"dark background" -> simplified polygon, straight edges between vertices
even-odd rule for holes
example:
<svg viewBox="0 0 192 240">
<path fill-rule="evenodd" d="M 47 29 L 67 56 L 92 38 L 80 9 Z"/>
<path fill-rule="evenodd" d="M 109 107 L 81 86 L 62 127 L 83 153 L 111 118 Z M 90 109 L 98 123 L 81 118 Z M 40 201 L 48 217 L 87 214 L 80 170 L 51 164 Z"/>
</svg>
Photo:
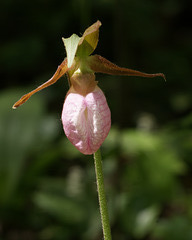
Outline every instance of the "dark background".
<svg viewBox="0 0 192 240">
<path fill-rule="evenodd" d="M 166 76 L 167 82 L 160 78 L 149 79 L 145 78 L 110 76 L 98 74 L 97 79 L 107 98 L 112 114 L 112 128 L 102 148 L 103 163 L 113 239 L 124 240 L 188 240 L 192 239 L 192 102 L 191 59 L 192 53 L 191 2 L 186 0 L 99 0 L 95 1 L 85 0 L 56 1 L 46 0 L 33 1 L 15 0 L 1 0 L 0 5 L 0 74 L 1 82 L 0 105 L 0 240 L 45 240 L 102 239 L 102 235 L 96 189 L 93 159 L 78 152 L 69 142 L 63 132 L 60 116 L 64 99 L 68 88 L 66 76 L 62 78 L 56 84 L 35 95 L 26 103 L 15 111 L 11 109 L 12 105 L 23 95 L 49 79 L 66 56 L 61 37 L 68 37 L 74 33 L 81 35 L 86 28 L 98 20 L 102 21 L 99 44 L 95 52 L 105 57 L 118 65 L 150 73 L 163 72 Z"/>
</svg>

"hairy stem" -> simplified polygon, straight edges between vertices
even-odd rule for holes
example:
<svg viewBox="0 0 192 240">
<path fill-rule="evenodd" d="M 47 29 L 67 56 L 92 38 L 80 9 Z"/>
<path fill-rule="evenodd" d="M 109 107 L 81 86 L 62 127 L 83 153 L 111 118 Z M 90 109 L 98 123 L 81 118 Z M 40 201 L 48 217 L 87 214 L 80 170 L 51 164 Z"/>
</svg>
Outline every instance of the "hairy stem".
<svg viewBox="0 0 192 240">
<path fill-rule="evenodd" d="M 106 198 L 104 186 L 104 182 L 102 166 L 102 161 L 101 157 L 100 148 L 94 155 L 95 168 L 97 185 L 98 194 L 100 209 L 102 225 L 103 230 L 104 240 L 111 240 L 111 231 L 110 227 L 108 211 Z"/>
</svg>

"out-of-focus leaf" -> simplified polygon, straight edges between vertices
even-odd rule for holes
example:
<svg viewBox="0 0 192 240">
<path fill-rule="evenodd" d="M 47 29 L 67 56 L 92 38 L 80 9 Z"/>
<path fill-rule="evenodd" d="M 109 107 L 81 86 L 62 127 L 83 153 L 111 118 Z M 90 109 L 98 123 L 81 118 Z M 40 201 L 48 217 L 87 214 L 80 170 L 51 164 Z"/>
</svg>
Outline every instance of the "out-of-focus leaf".
<svg viewBox="0 0 192 240">
<path fill-rule="evenodd" d="M 147 208 L 142 210 L 138 213 L 136 217 L 134 226 L 133 231 L 135 236 L 139 239 L 145 236 L 152 230 L 153 230 L 155 223 L 156 223 L 159 212 L 159 207 L 155 206 L 151 206 Z"/>
<path fill-rule="evenodd" d="M 67 198 L 64 196 L 58 196 L 56 195 L 39 192 L 34 197 L 34 201 L 37 206 L 48 213 L 56 218 L 58 218 L 62 221 L 69 223 L 73 223 L 73 224 L 82 222 L 85 217 L 86 213 L 85 208 L 83 208 L 79 201 L 74 201 L 74 199 Z"/>
<path fill-rule="evenodd" d="M 0 199 L 1 205 L 5 204 L 9 204 L 9 201 L 13 201 L 12 196 L 16 192 L 21 179 L 25 175 L 24 166 L 26 166 L 26 158 L 30 151 L 40 148 L 46 143 L 48 144 L 53 139 L 58 135 L 58 129 L 56 121 L 51 116 L 47 117 L 44 114 L 44 102 L 40 99 L 38 95 L 33 98 L 33 101 L 29 101 L 27 104 L 16 110 L 13 110 L 11 107 L 15 100 L 19 94 L 20 90 L 15 91 L 11 90 L 0 94 Z"/>
<path fill-rule="evenodd" d="M 49 225 L 40 232 L 39 236 L 41 240 L 53 240 L 51 239 L 58 240 L 69 239 L 71 234 L 70 232 L 70 228 L 68 228 L 62 225 L 63 226 L 55 225 Z"/>
<path fill-rule="evenodd" d="M 168 240 L 172 239 L 177 240 L 188 240 L 192 239 L 192 233 L 191 220 L 183 216 L 177 216 L 175 217 L 159 221 L 153 231 L 153 236 L 158 239 Z"/>
<path fill-rule="evenodd" d="M 2 183 L 0 187 L 0 202 L 6 203 L 10 201 L 13 193 L 16 189 L 19 181 L 21 177 L 24 165 L 25 157 L 28 151 L 34 147 L 38 141 L 36 133 L 39 125 L 43 110 L 43 105 L 39 98 L 35 98 L 34 101 L 29 103 L 29 105 L 17 111 L 12 110 L 11 106 L 19 91 L 8 91 L 0 94 L 0 167 L 0 182 Z"/>
</svg>

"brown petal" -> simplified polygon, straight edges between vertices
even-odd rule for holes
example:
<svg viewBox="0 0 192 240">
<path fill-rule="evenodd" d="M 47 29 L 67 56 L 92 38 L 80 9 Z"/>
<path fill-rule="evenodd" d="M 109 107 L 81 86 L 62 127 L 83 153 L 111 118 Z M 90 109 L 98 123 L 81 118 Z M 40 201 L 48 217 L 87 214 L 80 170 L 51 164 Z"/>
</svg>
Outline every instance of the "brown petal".
<svg viewBox="0 0 192 240">
<path fill-rule="evenodd" d="M 145 73 L 138 71 L 126 68 L 123 68 L 116 65 L 99 55 L 92 55 L 94 56 L 90 56 L 88 61 L 89 67 L 90 67 L 92 71 L 96 72 L 109 74 L 114 75 L 121 75 L 134 76 L 147 77 L 152 78 L 150 77 L 155 77 L 159 76 L 164 78 L 166 80 L 165 76 L 163 73 L 159 73 L 151 74 Z"/>
<path fill-rule="evenodd" d="M 19 100 L 14 104 L 12 108 L 15 109 L 24 103 L 35 93 L 55 83 L 59 78 L 65 74 L 68 69 L 67 64 L 67 59 L 65 59 L 57 69 L 55 73 L 52 77 L 51 79 L 50 79 L 46 82 L 38 87 L 34 90 L 26 94 L 19 99 L 21 100 Z"/>
</svg>

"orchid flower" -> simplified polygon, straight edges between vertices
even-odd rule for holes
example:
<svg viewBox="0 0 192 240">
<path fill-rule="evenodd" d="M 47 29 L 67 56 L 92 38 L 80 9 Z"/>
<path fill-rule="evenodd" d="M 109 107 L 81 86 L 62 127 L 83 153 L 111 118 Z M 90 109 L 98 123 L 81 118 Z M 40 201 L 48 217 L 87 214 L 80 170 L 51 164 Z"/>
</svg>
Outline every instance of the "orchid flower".
<svg viewBox="0 0 192 240">
<path fill-rule="evenodd" d="M 101 155 L 99 149 L 109 132 L 111 125 L 111 114 L 106 99 L 95 78 L 95 73 L 97 72 L 115 75 L 122 75 L 148 77 L 154 77 L 159 76 L 165 78 L 164 74 L 160 73 L 153 74 L 149 74 L 125 68 L 119 67 L 106 59 L 98 55 L 91 55 L 97 46 L 99 35 L 99 29 L 101 25 L 101 21 L 98 21 L 84 31 L 84 33 L 81 38 L 74 33 L 71 37 L 62 39 L 66 49 L 67 56 L 58 68 L 52 78 L 34 90 L 24 95 L 13 106 L 13 110 L 24 103 L 35 93 L 53 84 L 66 73 L 68 77 L 68 82 L 70 87 L 64 102 L 62 114 L 62 120 L 64 131 L 70 141 L 78 150 L 84 154 L 94 154 L 94 159 L 98 193 L 99 202 L 104 239 L 105 240 L 111 240 L 111 233 L 109 221 L 109 217 L 104 187 L 104 180 L 103 176 Z"/>
<path fill-rule="evenodd" d="M 22 96 L 20 100 L 16 102 L 13 106 L 14 109 L 18 107 L 24 103 L 35 93 L 53 84 L 61 77 L 65 74 L 67 74 L 70 87 L 64 102 L 62 114 L 62 121 L 65 134 L 70 141 L 78 150 L 84 154 L 93 154 L 99 149 L 109 132 L 111 125 L 111 114 L 104 94 L 98 86 L 95 76 L 95 72 L 117 75 L 137 76 L 146 77 L 154 77 L 159 76 L 165 78 L 164 74 L 160 73 L 153 74 L 149 74 L 117 66 L 101 56 L 97 55 L 91 55 L 97 46 L 99 35 L 99 29 L 101 25 L 100 20 L 95 23 L 88 28 L 87 28 L 81 38 L 75 34 L 68 38 L 62 38 L 66 49 L 67 56 L 58 68 L 52 78 L 34 90 Z"/>
</svg>

